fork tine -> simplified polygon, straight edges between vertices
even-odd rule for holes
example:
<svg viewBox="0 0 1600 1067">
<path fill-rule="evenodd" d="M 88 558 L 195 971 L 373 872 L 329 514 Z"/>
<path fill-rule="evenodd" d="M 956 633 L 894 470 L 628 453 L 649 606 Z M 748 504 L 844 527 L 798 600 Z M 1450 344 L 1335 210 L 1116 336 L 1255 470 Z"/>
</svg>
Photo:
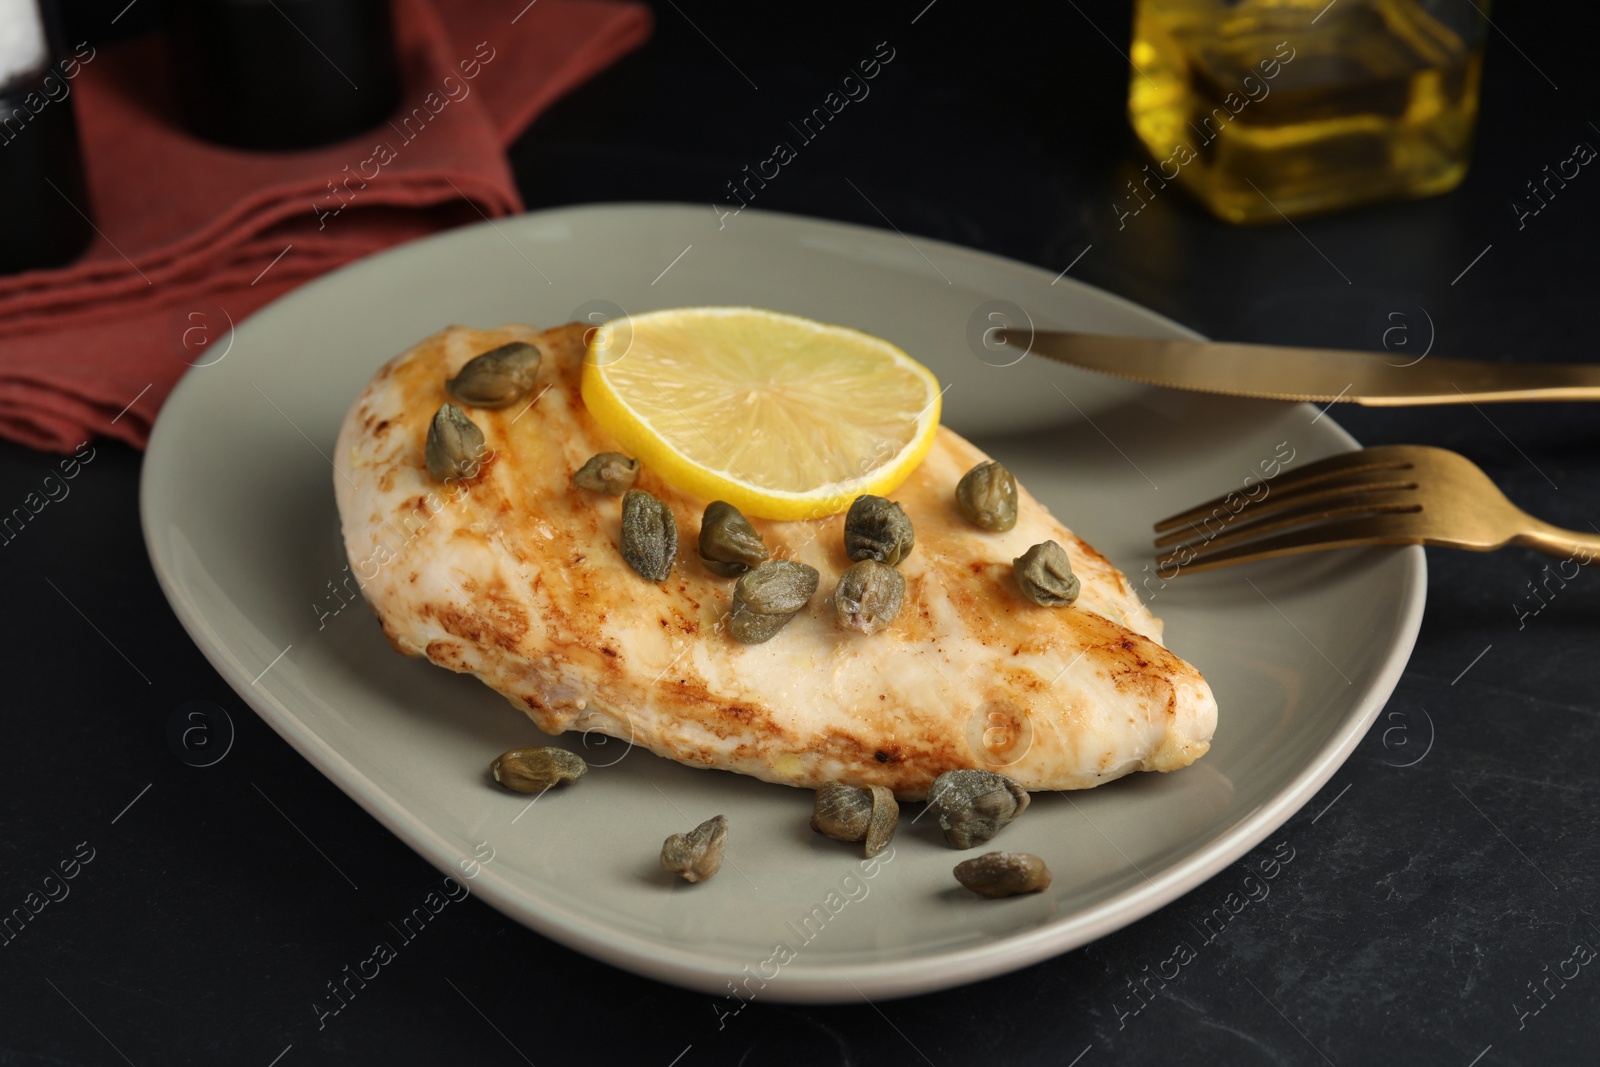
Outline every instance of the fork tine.
<svg viewBox="0 0 1600 1067">
<path fill-rule="evenodd" d="M 1340 500 L 1360 501 L 1371 499 L 1376 495 L 1417 490 L 1418 482 L 1405 478 L 1378 481 L 1368 480 L 1376 476 L 1383 476 L 1385 472 L 1367 471 L 1341 479 L 1318 479 L 1309 484 L 1295 485 L 1280 493 L 1270 493 L 1232 512 L 1219 508 L 1187 527 L 1158 536 L 1153 543 L 1159 548 L 1181 543 L 1198 535 L 1210 542 L 1222 536 L 1221 531 L 1243 524 L 1247 526 L 1291 510 L 1302 510 L 1318 504 L 1331 508 Z M 1214 519 L 1219 523 L 1217 532 L 1211 532 L 1210 524 Z"/>
<path fill-rule="evenodd" d="M 1238 545 L 1210 553 L 1193 555 L 1189 560 L 1180 562 L 1177 558 L 1182 552 L 1169 553 L 1156 561 L 1158 575 L 1168 566 L 1177 567 L 1172 576 L 1186 572 L 1196 572 L 1252 561 L 1308 552 L 1367 545 L 1424 543 L 1425 538 L 1416 531 L 1411 515 L 1420 512 L 1420 508 L 1412 513 L 1365 515 L 1294 530 L 1277 536 Z"/>
<path fill-rule="evenodd" d="M 1343 453 L 1315 462 L 1297 470 L 1285 471 L 1263 483 L 1270 487 L 1266 499 L 1276 492 L 1283 492 L 1338 477 L 1377 470 L 1405 469 L 1412 464 L 1401 446 L 1382 446 Z M 1157 522 L 1154 527 L 1155 531 L 1162 532 L 1184 525 L 1225 505 L 1229 498 L 1240 494 L 1240 490 L 1234 490 Z"/>
<path fill-rule="evenodd" d="M 1266 535 L 1285 530 L 1308 526 L 1346 516 L 1418 512 L 1423 506 L 1414 487 L 1351 497 L 1341 500 L 1317 503 L 1298 509 L 1281 511 L 1274 515 L 1261 517 L 1210 537 L 1192 539 L 1185 542 L 1173 542 L 1171 556 L 1179 551 L 1182 544 L 1187 544 L 1191 552 L 1204 553 L 1222 549 L 1238 543 L 1260 539 Z"/>
</svg>

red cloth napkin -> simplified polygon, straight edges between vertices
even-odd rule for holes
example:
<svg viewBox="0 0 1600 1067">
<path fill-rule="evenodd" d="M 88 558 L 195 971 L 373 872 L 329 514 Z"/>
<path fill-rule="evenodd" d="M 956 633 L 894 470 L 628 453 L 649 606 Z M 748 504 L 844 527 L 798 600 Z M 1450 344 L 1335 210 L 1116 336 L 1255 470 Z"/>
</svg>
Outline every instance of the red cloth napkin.
<svg viewBox="0 0 1600 1067">
<path fill-rule="evenodd" d="M 334 146 L 286 153 L 246 152 L 194 139 L 182 126 L 170 79 L 165 37 L 156 36 L 100 49 L 72 81 L 97 237 L 70 267 L 0 277 L 0 434 L 39 449 L 69 451 L 93 435 L 114 436 L 142 449 L 161 404 L 185 369 L 208 361 L 207 345 L 259 307 L 305 281 L 343 263 L 453 224 L 513 213 L 523 209 L 503 150 L 543 108 L 642 42 L 651 33 L 651 14 L 642 5 L 591 0 L 395 0 L 396 33 L 404 91 L 395 121 Z"/>
</svg>

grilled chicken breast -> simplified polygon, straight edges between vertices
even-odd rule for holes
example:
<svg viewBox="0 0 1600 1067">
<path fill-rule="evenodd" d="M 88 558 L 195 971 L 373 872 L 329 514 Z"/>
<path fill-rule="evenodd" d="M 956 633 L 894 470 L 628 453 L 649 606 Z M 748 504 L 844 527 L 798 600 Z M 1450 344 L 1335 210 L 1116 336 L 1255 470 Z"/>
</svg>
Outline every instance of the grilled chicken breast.
<svg viewBox="0 0 1600 1067">
<path fill-rule="evenodd" d="M 767 643 L 743 646 L 725 632 L 733 582 L 705 571 L 694 548 L 706 500 L 686 497 L 645 468 L 636 485 L 668 504 L 679 528 L 679 550 L 669 581 L 656 585 L 633 572 L 619 551 L 621 499 L 571 487 L 570 476 L 594 453 L 617 448 L 585 410 L 580 394 L 584 326 L 575 324 L 543 332 L 516 324 L 493 330 L 448 327 L 382 367 L 352 406 L 339 433 L 334 484 L 350 563 L 394 648 L 455 671 L 470 672 L 508 698 L 544 731 L 599 730 L 680 762 L 812 789 L 830 780 L 889 787 L 902 799 L 921 799 L 941 771 L 970 767 L 1001 771 L 1032 791 L 1089 788 L 1134 771 L 1180 769 L 1207 752 L 1215 724 L 1216 701 L 1197 670 L 1161 645 L 1161 624 L 1136 597 L 1125 576 L 1021 489 L 1017 526 L 998 535 L 971 526 L 955 508 L 954 485 L 985 455 L 945 427 L 925 460 L 894 495 L 915 524 L 916 548 L 899 566 L 907 584 L 904 608 L 890 628 L 870 636 L 840 629 L 829 597 L 844 567 L 843 516 L 788 522 L 752 519 L 772 554 L 806 562 L 821 573 L 820 589 L 800 614 Z M 447 398 L 444 383 L 471 357 L 514 339 L 535 343 L 545 355 L 531 405 L 469 410 L 492 452 L 471 480 L 441 485 L 425 471 L 424 448 L 429 421 Z M 1062 544 L 1083 587 L 1075 605 L 1039 608 L 1021 595 L 1012 572 L 1012 559 L 1046 538 Z"/>
</svg>

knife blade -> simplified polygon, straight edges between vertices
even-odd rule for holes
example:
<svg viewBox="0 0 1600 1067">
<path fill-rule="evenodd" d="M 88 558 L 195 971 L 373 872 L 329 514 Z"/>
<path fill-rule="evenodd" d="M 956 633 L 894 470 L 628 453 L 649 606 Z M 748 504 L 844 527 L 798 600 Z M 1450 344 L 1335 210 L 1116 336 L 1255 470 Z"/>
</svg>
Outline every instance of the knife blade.
<svg viewBox="0 0 1600 1067">
<path fill-rule="evenodd" d="M 1585 364 L 1534 364 L 1455 360 L 1429 356 L 1411 361 L 1389 353 L 1016 329 L 996 331 L 1001 343 L 1022 346 L 1026 352 L 1084 369 L 1169 388 L 1285 401 L 1350 402 L 1368 406 L 1394 406 L 1516 401 L 1600 400 L 1600 366 Z"/>
</svg>

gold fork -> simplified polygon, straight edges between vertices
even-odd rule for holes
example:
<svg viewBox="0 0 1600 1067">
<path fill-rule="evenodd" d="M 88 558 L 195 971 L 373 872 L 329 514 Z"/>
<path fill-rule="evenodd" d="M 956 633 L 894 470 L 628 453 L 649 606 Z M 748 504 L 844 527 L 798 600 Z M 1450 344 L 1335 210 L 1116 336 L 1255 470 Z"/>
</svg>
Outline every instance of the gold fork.
<svg viewBox="0 0 1600 1067">
<path fill-rule="evenodd" d="M 1379 446 L 1341 454 L 1280 474 L 1246 492 L 1233 492 L 1156 523 L 1156 547 L 1169 549 L 1157 559 L 1157 573 L 1163 577 L 1298 553 L 1366 545 L 1415 544 L 1489 551 L 1514 543 L 1557 557 L 1580 558 L 1585 564 L 1600 554 L 1600 536 L 1566 530 L 1534 518 L 1511 503 L 1480 468 L 1459 454 L 1435 446 Z"/>
</svg>

